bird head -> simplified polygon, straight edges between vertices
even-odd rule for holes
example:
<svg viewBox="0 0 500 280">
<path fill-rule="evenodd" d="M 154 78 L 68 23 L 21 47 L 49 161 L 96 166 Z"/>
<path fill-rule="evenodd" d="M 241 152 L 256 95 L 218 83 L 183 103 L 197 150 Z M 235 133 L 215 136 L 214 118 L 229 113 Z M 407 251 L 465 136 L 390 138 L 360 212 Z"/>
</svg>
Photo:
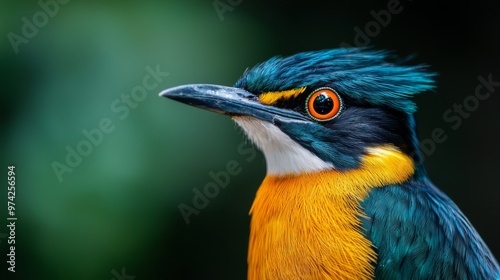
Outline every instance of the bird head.
<svg viewBox="0 0 500 280">
<path fill-rule="evenodd" d="M 268 174 L 283 175 L 334 169 L 343 171 L 360 167 L 364 155 L 372 148 L 389 146 L 411 156 L 415 163 L 421 162 L 413 114 L 417 110 L 412 95 L 434 88 L 433 73 L 427 72 L 425 66 L 406 66 L 389 52 L 354 48 L 299 53 L 288 57 L 275 57 L 246 71 L 233 87 L 202 84 L 184 85 L 165 90 L 159 95 L 197 107 L 228 115 L 233 118 L 249 137 L 263 152 L 266 159 Z"/>
</svg>

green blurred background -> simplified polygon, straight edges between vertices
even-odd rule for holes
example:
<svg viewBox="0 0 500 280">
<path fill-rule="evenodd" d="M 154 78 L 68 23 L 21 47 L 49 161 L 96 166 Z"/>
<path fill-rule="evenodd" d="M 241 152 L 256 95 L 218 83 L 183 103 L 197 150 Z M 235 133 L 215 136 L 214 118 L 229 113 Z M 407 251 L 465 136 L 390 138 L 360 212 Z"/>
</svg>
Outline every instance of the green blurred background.
<svg viewBox="0 0 500 280">
<path fill-rule="evenodd" d="M 1 167 L 6 181 L 8 164 L 15 164 L 17 176 L 16 279 L 118 279 L 123 272 L 138 279 L 244 279 L 246 275 L 246 250 L 249 226 L 248 212 L 256 190 L 265 173 L 264 161 L 260 153 L 253 159 L 237 150 L 240 145 L 250 146 L 228 118 L 158 97 L 158 92 L 169 87 L 187 83 L 233 84 L 245 69 L 274 55 L 288 55 L 301 51 L 338 47 L 343 42 L 354 46 L 355 27 L 362 29 L 375 18 L 370 12 L 386 9 L 389 1 L 358 1 L 335 3 L 316 1 L 280 2 L 220 0 L 231 8 L 219 16 L 212 1 L 86 1 L 72 0 L 65 4 L 25 43 L 19 44 L 17 54 L 8 38 L 10 32 L 22 36 L 23 16 L 33 23 L 33 15 L 43 10 L 37 1 L 2 1 L 0 12 L 2 41 L 0 45 L 2 134 L 1 141 Z M 498 258 L 500 254 L 500 190 L 498 180 L 500 149 L 499 97 L 494 94 L 454 131 L 443 119 L 443 112 L 473 93 L 480 75 L 500 80 L 498 4 L 486 1 L 456 1 L 453 5 L 401 0 L 402 13 L 392 15 L 390 23 L 368 41 L 377 48 L 392 49 L 402 56 L 418 54 L 413 63 L 428 63 L 439 73 L 437 91 L 417 98 L 421 109 L 417 114 L 421 138 L 428 138 L 434 128 L 441 127 L 449 136 L 425 162 L 433 181 L 455 201 L 469 218 Z M 239 164 L 241 171 L 198 215 L 192 215 L 187 226 L 178 208 L 180 202 L 192 206 L 193 189 L 201 189 L 212 180 L 208 173 L 224 170 L 231 159 Z M 109 118 L 114 128 L 78 165 L 58 179 L 52 167 L 54 161 L 66 165 L 67 145 L 75 149 L 85 137 L 81 131 L 97 129 L 101 120 Z M 111 105 L 130 93 L 148 75 L 147 66 L 170 73 L 124 116 L 112 110 Z M 6 266 L 7 243 L 4 235 L 0 236 L 1 279 L 15 279 Z M 0 190 L 1 224 L 6 223 L 7 190 Z M 7 232 L 6 226 L 0 226 L 0 235 Z"/>
</svg>

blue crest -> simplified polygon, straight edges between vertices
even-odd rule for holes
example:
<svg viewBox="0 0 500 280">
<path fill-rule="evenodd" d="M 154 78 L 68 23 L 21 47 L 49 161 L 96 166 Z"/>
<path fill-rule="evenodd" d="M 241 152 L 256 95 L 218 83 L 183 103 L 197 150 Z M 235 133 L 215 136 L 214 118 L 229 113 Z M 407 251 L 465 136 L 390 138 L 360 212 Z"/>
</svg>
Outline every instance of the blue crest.
<svg viewBox="0 0 500 280">
<path fill-rule="evenodd" d="M 305 86 L 310 87 L 328 86 L 334 88 L 337 92 L 354 100 L 365 102 L 375 106 L 387 106 L 399 111 L 410 113 L 415 112 L 417 107 L 411 98 L 414 95 L 434 88 L 434 79 L 435 73 L 428 72 L 426 65 L 406 66 L 401 64 L 407 60 L 399 60 L 389 52 L 369 50 L 365 48 L 343 48 L 339 49 L 305 52 L 287 57 L 274 57 L 245 72 L 241 79 L 237 82 L 235 86 L 257 94 L 272 91 L 281 91 Z"/>
</svg>

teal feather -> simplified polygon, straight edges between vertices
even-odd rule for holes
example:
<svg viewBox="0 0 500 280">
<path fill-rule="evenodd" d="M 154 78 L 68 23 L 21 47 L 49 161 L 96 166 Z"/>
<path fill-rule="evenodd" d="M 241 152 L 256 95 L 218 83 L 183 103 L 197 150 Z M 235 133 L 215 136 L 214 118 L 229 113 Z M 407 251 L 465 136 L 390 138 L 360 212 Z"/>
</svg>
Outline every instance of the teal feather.
<svg viewBox="0 0 500 280">
<path fill-rule="evenodd" d="M 373 189 L 367 198 L 362 203 L 366 216 L 361 218 L 363 222 L 363 233 L 373 244 L 378 255 L 376 266 L 376 279 L 500 279 L 500 269 L 494 257 L 479 235 L 455 204 L 426 178 L 409 180 L 406 184 L 382 187 Z"/>
</svg>

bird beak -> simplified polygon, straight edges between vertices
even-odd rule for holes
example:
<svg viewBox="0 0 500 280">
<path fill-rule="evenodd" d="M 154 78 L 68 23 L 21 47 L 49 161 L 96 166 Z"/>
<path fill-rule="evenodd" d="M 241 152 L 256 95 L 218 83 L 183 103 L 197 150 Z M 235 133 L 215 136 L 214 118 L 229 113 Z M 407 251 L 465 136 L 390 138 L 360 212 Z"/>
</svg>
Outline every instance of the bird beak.
<svg viewBox="0 0 500 280">
<path fill-rule="evenodd" d="M 306 117 L 294 111 L 267 105 L 260 103 L 256 95 L 245 90 L 239 88 L 207 84 L 192 84 L 175 87 L 161 91 L 160 95 L 186 104 L 218 113 L 233 116 L 249 116 L 273 123 L 276 119 L 280 119 L 284 121 L 291 121 L 291 119 L 298 121 L 307 121 Z"/>
</svg>

